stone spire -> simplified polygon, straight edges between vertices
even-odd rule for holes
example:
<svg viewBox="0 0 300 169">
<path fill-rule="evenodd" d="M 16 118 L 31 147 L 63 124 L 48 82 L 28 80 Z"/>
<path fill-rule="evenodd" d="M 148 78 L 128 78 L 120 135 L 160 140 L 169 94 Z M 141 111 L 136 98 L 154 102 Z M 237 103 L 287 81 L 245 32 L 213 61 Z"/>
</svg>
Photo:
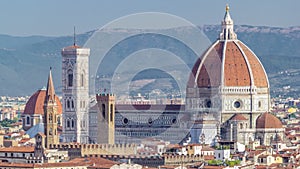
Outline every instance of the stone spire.
<svg viewBox="0 0 300 169">
<path fill-rule="evenodd" d="M 237 39 L 237 35 L 235 33 L 233 29 L 234 23 L 233 25 L 233 21 L 230 16 L 229 11 L 229 7 L 227 3 L 225 10 L 226 9 L 225 15 L 223 21 L 221 22 L 222 26 L 222 33 L 221 31 L 219 39 L 222 40 L 235 40 Z"/>
<path fill-rule="evenodd" d="M 50 103 L 48 102 L 55 103 L 55 91 L 52 78 L 51 67 L 50 68 L 48 79 L 47 85 L 46 96 L 45 103 Z"/>
</svg>

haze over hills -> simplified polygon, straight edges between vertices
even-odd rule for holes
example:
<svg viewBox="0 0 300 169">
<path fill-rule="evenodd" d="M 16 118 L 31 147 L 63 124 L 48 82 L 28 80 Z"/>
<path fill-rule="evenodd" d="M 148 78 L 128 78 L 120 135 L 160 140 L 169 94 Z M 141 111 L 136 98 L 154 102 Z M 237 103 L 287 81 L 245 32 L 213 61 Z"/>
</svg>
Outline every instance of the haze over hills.
<svg viewBox="0 0 300 169">
<path fill-rule="evenodd" d="M 17 37 L 5 35 L 0 35 L 0 95 L 31 95 L 38 89 L 46 85 L 47 77 L 50 65 L 53 69 L 53 75 L 58 95 L 61 91 L 61 55 L 60 53 L 62 48 L 73 44 L 73 36 L 53 37 L 39 36 L 21 37 Z M 283 94 L 299 96 L 300 88 L 300 70 L 299 66 L 300 60 L 300 27 L 279 28 L 260 26 L 236 25 L 234 31 L 238 34 L 238 38 L 251 48 L 261 60 L 268 74 L 271 86 L 271 95 Z M 191 56 L 191 51 L 175 50 L 181 48 L 181 44 L 176 41 L 157 40 L 157 37 L 149 41 L 144 35 L 136 39 L 133 44 L 126 44 L 126 50 L 111 54 L 112 56 L 119 57 L 126 56 L 131 52 L 130 49 L 135 48 L 137 49 L 143 45 L 147 45 L 151 47 L 159 46 L 170 51 L 174 51 L 179 55 L 188 54 L 181 59 L 191 68 L 196 58 Z M 208 25 L 201 28 L 210 41 L 215 41 L 219 35 L 220 29 L 220 25 Z M 94 31 L 81 34 L 76 36 L 76 41 L 78 45 L 83 46 L 87 40 L 91 37 Z M 133 30 L 128 30 L 121 32 L 118 30 L 110 30 L 106 36 L 117 36 L 128 33 Z M 145 85 L 138 89 L 146 90 L 147 86 L 153 87 L 153 85 L 159 88 L 160 85 L 151 84 L 156 82 L 152 80 L 148 83 L 140 83 Z M 181 72 L 173 66 L 170 66 L 166 69 L 179 71 L 178 76 L 187 76 L 186 72 Z M 152 79 L 150 70 L 148 74 L 143 74 L 146 79 Z M 182 28 L 174 28 L 173 32 L 182 33 Z M 170 87 L 174 86 L 174 82 L 167 82 L 164 80 L 160 81 L 170 85 Z M 110 72 L 109 66 L 106 72 L 101 72 L 109 76 Z M 117 62 L 120 58 L 111 59 L 112 62 Z M 91 78 L 95 78 L 98 75 L 91 75 Z M 165 76 L 159 76 L 155 78 L 165 78 Z M 143 79 L 143 76 L 139 76 L 138 80 Z M 184 32 L 188 35 L 188 29 Z M 125 82 L 126 77 L 122 76 Z"/>
</svg>

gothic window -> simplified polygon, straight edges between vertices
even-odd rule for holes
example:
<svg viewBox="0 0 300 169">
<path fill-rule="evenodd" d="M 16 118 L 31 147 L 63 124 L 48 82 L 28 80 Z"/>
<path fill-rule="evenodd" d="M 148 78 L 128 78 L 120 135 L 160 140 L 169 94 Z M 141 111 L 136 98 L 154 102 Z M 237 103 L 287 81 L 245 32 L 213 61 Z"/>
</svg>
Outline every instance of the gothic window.
<svg viewBox="0 0 300 169">
<path fill-rule="evenodd" d="M 57 118 L 57 123 L 60 127 L 61 123 L 61 120 L 59 115 Z"/>
<path fill-rule="evenodd" d="M 71 101 L 72 105 L 72 109 L 74 109 L 74 101 L 73 100 Z"/>
<path fill-rule="evenodd" d="M 84 74 L 81 74 L 81 86 L 84 86 Z"/>
<path fill-rule="evenodd" d="M 70 102 L 71 101 L 67 100 L 67 107 L 69 110 L 70 106 Z"/>
<path fill-rule="evenodd" d="M 72 70 L 69 70 L 67 74 L 68 74 L 68 86 L 71 87 L 73 86 L 73 74 Z"/>
<path fill-rule="evenodd" d="M 74 119 L 72 119 L 72 128 L 74 128 L 75 124 Z"/>
<path fill-rule="evenodd" d="M 70 128 L 70 121 L 71 120 L 67 119 L 67 128 Z"/>
<path fill-rule="evenodd" d="M 102 104 L 102 115 L 105 120 L 105 104 Z"/>
<path fill-rule="evenodd" d="M 112 123 L 113 119 L 113 104 L 111 104 L 110 107 L 110 120 Z"/>
<path fill-rule="evenodd" d="M 52 122 L 53 118 L 52 120 L 52 114 L 50 112 L 49 117 L 49 122 Z"/>
<path fill-rule="evenodd" d="M 49 131 L 49 135 L 50 135 L 54 134 L 52 132 L 52 128 L 50 128 Z"/>
</svg>

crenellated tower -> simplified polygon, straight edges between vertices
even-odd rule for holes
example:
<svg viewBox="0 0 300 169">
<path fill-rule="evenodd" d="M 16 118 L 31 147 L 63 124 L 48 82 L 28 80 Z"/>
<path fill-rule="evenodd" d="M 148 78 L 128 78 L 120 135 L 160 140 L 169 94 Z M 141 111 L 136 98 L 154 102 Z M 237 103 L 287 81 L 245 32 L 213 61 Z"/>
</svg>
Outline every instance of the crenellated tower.
<svg viewBox="0 0 300 169">
<path fill-rule="evenodd" d="M 112 94 L 98 94 L 100 95 L 96 95 L 97 103 L 99 109 L 98 118 L 98 128 L 97 143 L 100 144 L 114 144 L 115 124 L 115 96 Z"/>
</svg>

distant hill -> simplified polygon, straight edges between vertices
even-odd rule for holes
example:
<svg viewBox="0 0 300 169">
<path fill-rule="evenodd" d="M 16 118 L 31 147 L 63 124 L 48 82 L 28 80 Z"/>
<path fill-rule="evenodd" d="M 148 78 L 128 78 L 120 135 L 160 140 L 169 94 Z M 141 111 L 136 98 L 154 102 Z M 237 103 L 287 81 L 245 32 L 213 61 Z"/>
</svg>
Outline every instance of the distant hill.
<svg viewBox="0 0 300 169">
<path fill-rule="evenodd" d="M 61 89 L 61 49 L 66 46 L 73 44 L 73 36 L 51 37 L 41 36 L 17 37 L 6 35 L 0 35 L 0 95 L 30 95 L 40 88 L 46 85 L 47 77 L 50 65 L 53 67 L 53 76 L 57 92 L 59 93 Z M 253 50 L 260 59 L 264 66 L 268 74 L 271 86 L 272 95 L 292 95 L 299 96 L 300 88 L 300 70 L 299 66 L 300 60 L 300 27 L 279 28 L 260 26 L 237 25 L 234 30 L 238 35 L 238 39 L 241 40 Z M 114 53 L 113 54 L 116 58 L 111 60 L 114 62 L 124 55 L 128 54 L 132 48 L 138 48 L 143 45 L 154 46 L 162 46 L 176 52 L 180 55 L 190 51 L 180 51 L 175 49 L 180 49 L 180 44 L 175 41 L 168 41 L 169 46 L 165 45 L 167 42 L 163 40 L 159 41 L 153 40 L 140 43 L 144 39 L 141 35 L 139 43 L 127 46 L 126 50 Z M 212 41 L 216 40 L 220 31 L 220 25 L 208 25 L 201 28 L 206 36 Z M 87 40 L 91 37 L 94 31 L 81 34 L 76 36 L 77 44 L 83 46 Z M 187 56 L 182 59 L 191 67 L 195 60 L 195 57 Z M 112 29 L 109 36 L 118 36 L 119 30 L 115 32 Z M 149 74 L 145 73 L 145 78 L 149 78 L 152 72 L 150 70 Z M 183 31 L 182 29 L 174 28 L 174 31 Z M 108 66 L 106 74 L 109 75 L 110 69 Z M 144 76 L 138 76 L 136 80 L 140 80 Z M 187 76 L 184 71 L 180 76 Z M 146 85 L 141 88 L 147 88 L 147 83 Z M 171 67 L 168 69 L 177 69 Z M 163 75 L 161 78 L 165 78 Z"/>
</svg>

